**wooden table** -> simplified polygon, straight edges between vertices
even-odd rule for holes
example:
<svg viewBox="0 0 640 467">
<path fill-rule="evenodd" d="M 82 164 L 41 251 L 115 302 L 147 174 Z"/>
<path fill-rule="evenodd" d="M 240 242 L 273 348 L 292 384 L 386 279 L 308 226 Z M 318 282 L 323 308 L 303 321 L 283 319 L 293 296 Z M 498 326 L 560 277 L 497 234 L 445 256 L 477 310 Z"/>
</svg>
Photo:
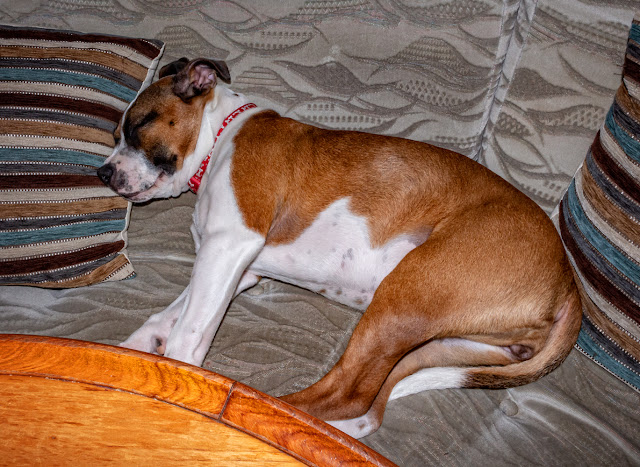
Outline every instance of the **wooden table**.
<svg viewBox="0 0 640 467">
<path fill-rule="evenodd" d="M 208 463 L 218 465 L 301 465 L 368 465 L 391 466 L 391 462 L 351 437 L 279 400 L 216 373 L 162 357 L 117 347 L 66 339 L 18 335 L 0 335 L 0 465 L 94 465 L 105 464 L 128 465 L 191 465 L 195 463 Z"/>
</svg>

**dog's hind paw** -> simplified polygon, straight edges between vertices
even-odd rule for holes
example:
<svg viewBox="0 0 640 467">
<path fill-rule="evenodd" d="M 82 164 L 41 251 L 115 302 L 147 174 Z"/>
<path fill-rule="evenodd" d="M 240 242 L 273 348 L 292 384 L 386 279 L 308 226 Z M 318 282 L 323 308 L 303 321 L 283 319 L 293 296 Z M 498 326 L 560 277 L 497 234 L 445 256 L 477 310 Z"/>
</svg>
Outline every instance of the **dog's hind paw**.
<svg viewBox="0 0 640 467">
<path fill-rule="evenodd" d="M 374 414 L 369 412 L 364 415 L 349 420 L 327 421 L 327 423 L 349 435 L 354 438 L 359 439 L 368 435 L 374 432 L 379 428 L 381 421 L 376 418 Z"/>
</svg>

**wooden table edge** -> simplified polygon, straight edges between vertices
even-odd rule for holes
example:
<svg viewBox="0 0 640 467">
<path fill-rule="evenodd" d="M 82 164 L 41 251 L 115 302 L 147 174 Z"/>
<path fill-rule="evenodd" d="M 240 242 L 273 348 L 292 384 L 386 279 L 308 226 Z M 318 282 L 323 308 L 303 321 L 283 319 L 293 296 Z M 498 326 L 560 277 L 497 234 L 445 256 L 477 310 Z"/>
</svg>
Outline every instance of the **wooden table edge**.
<svg viewBox="0 0 640 467">
<path fill-rule="evenodd" d="M 231 379 L 205 369 L 159 356 L 114 346 L 72 339 L 20 334 L 0 334 L 0 375 L 29 376 L 79 382 L 140 395 L 162 401 L 205 416 L 251 435 L 311 465 L 339 465 L 348 464 L 388 466 L 395 465 L 375 451 L 326 423 L 309 415 L 282 401 Z"/>
</svg>

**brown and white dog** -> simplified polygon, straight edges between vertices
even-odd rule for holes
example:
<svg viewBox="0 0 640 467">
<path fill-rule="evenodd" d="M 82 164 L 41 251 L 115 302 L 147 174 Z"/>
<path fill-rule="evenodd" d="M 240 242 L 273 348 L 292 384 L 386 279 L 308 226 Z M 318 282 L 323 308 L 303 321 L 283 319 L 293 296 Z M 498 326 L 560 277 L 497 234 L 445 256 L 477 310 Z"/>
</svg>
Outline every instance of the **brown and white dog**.
<svg viewBox="0 0 640 467">
<path fill-rule="evenodd" d="M 457 153 L 414 141 L 356 132 L 326 130 L 303 124 L 249 104 L 247 98 L 215 83 L 231 79 L 225 63 L 203 59 L 187 61 L 172 64 L 175 75 L 163 77 L 145 90 L 127 109 L 116 132 L 116 149 L 97 173 L 103 181 L 128 200 L 140 202 L 153 198 L 176 196 L 200 183 L 192 228 L 197 254 L 189 286 L 171 306 L 152 317 L 121 345 L 198 365 L 202 363 L 231 299 L 266 276 L 301 286 L 331 299 L 365 311 L 341 359 L 321 380 L 302 391 L 281 398 L 358 438 L 378 429 L 387 400 L 431 388 L 504 388 L 532 382 L 557 367 L 570 352 L 580 328 L 581 308 L 572 272 L 559 237 L 545 213 L 519 191 L 481 165 Z"/>
</svg>

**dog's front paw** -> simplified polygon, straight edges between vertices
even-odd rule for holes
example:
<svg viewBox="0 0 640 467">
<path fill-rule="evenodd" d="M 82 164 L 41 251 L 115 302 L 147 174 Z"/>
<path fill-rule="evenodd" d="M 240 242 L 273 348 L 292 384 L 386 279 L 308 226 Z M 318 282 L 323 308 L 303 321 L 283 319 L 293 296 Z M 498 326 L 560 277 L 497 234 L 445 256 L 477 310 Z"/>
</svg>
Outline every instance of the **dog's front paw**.
<svg viewBox="0 0 640 467">
<path fill-rule="evenodd" d="M 140 339 L 141 338 L 136 338 L 135 333 L 126 340 L 119 344 L 120 347 L 151 353 L 159 355 L 164 355 L 166 347 L 166 338 L 159 336 L 151 336 Z"/>
<path fill-rule="evenodd" d="M 146 322 L 127 339 L 119 345 L 123 347 L 131 349 L 159 355 L 164 355 L 166 351 L 167 340 L 177 319 L 177 315 L 180 310 L 180 306 L 171 306 L 162 312 L 150 316 Z"/>
<path fill-rule="evenodd" d="M 211 343 L 210 340 L 203 339 L 203 335 L 195 333 L 187 336 L 181 335 L 181 339 L 174 339 L 170 340 L 165 350 L 164 356 L 176 360 L 189 364 L 201 367 Z"/>
<path fill-rule="evenodd" d="M 164 355 L 166 348 L 167 339 L 171 328 L 165 329 L 166 326 L 158 326 L 158 323 L 150 323 L 148 322 L 137 330 L 128 338 L 119 345 L 122 347 L 159 355 Z"/>
</svg>

